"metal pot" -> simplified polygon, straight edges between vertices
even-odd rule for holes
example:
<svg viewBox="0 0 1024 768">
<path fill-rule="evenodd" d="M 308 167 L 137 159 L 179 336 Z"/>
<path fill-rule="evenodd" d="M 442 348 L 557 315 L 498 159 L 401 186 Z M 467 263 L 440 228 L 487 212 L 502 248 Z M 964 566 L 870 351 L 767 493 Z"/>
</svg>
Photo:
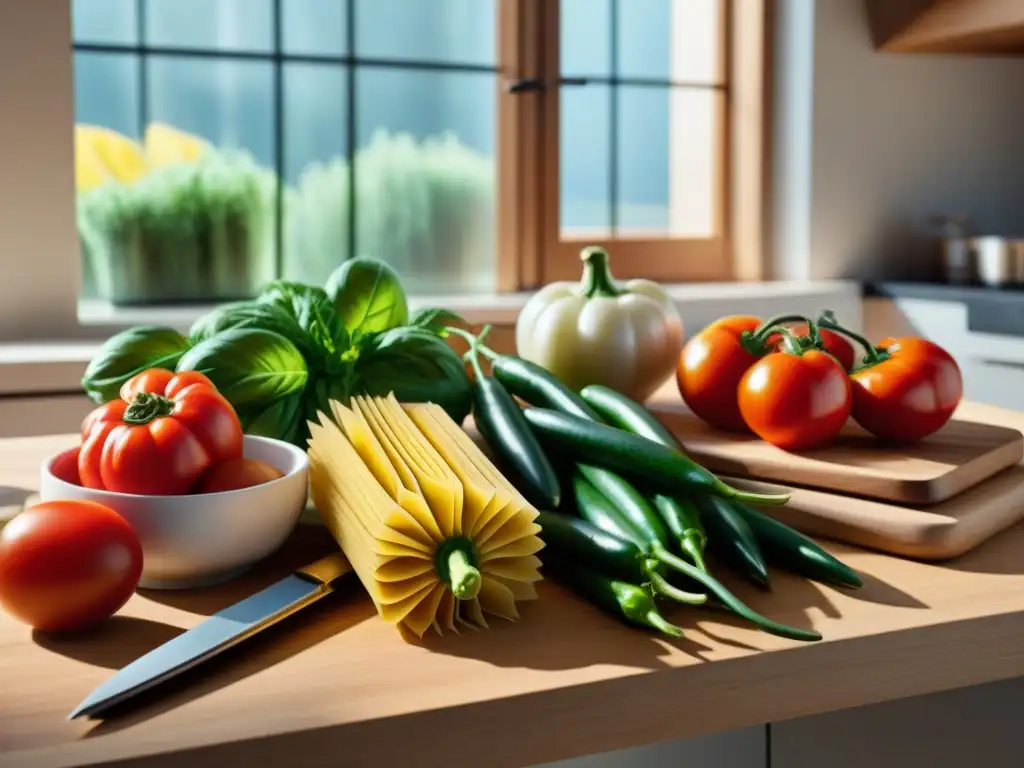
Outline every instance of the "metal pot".
<svg viewBox="0 0 1024 768">
<path fill-rule="evenodd" d="M 970 242 L 974 260 L 977 266 L 978 277 L 983 284 L 994 287 L 1017 285 L 1024 284 L 1024 240 L 992 236 L 971 237 Z"/>
</svg>

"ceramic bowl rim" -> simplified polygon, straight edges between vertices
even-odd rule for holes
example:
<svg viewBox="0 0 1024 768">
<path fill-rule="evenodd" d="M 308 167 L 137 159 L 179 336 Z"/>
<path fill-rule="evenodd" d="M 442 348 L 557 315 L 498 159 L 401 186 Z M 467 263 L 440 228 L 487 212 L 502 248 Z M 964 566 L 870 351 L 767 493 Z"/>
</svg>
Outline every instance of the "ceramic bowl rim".
<svg viewBox="0 0 1024 768">
<path fill-rule="evenodd" d="M 135 494 L 88 488 L 70 483 L 54 474 L 52 470 L 53 464 L 64 455 L 79 450 L 80 446 L 71 447 L 50 456 L 43 462 L 42 469 L 49 480 L 58 483 L 61 487 L 82 489 L 88 492 L 108 496 L 113 498 L 142 500 L 165 501 L 205 498 L 219 498 L 248 493 L 261 489 L 269 489 L 307 471 L 309 463 L 308 454 L 299 447 L 285 441 L 263 436 L 251 435 L 243 435 L 243 446 L 250 443 L 258 445 L 262 444 L 283 449 L 297 460 L 292 470 L 278 478 L 258 485 L 237 489 L 201 494 L 185 494 L 163 495 Z"/>
</svg>

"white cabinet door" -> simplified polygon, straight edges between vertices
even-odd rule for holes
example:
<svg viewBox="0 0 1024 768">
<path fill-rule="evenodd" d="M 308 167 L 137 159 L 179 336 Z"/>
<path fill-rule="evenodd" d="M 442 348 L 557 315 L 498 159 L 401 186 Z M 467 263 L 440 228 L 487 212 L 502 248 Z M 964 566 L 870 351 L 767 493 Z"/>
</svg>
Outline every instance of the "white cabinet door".
<svg viewBox="0 0 1024 768">
<path fill-rule="evenodd" d="M 547 764 L 542 768 L 766 768 L 765 730 L 762 726 L 690 739 L 673 741 Z"/>
<path fill-rule="evenodd" d="M 771 768 L 865 768 L 915 768 L 919 766 L 930 768 L 1020 768 L 1024 763 L 1021 753 L 1021 712 L 1024 707 L 1024 677 L 1016 680 L 991 684 L 774 724 L 770 730 Z"/>
</svg>

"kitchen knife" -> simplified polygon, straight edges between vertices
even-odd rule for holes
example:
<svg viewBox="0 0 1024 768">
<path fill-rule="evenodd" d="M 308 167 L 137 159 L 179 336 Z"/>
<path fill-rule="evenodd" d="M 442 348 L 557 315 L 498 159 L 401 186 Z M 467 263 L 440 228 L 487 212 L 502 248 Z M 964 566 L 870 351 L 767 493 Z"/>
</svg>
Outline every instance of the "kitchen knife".
<svg viewBox="0 0 1024 768">
<path fill-rule="evenodd" d="M 132 662 L 99 686 L 69 715 L 69 719 L 94 716 L 215 656 L 331 593 L 335 582 L 352 569 L 342 553 L 338 552 L 311 563 L 263 590 L 211 616 L 198 625 Z"/>
</svg>

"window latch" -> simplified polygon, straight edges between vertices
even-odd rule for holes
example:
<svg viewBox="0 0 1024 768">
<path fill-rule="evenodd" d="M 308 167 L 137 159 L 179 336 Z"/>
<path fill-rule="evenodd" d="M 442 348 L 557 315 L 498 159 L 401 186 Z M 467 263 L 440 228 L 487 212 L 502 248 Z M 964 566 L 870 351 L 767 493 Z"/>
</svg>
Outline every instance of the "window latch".
<svg viewBox="0 0 1024 768">
<path fill-rule="evenodd" d="M 543 81 L 538 78 L 520 78 L 522 79 L 512 80 L 505 85 L 505 91 L 510 94 L 518 94 L 522 93 L 543 91 L 545 87 Z M 558 81 L 558 85 L 563 86 L 580 86 L 587 85 L 588 82 L 586 78 L 578 77 L 561 77 Z"/>
</svg>

